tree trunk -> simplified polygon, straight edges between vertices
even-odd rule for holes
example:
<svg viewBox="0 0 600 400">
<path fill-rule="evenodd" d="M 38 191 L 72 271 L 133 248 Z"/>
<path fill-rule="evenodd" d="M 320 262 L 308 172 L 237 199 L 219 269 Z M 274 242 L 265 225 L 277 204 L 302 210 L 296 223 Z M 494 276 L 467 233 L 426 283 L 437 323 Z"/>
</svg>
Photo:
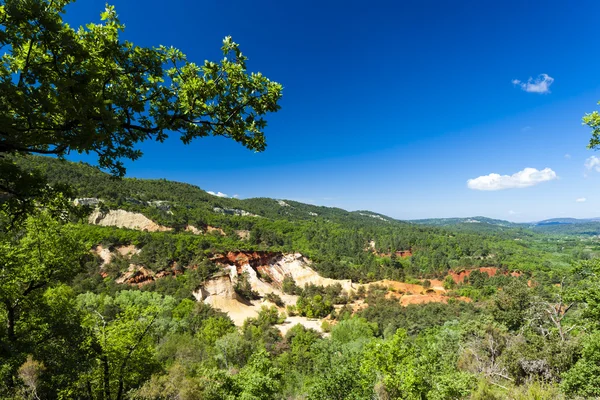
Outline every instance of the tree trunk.
<svg viewBox="0 0 600 400">
<path fill-rule="evenodd" d="M 15 309 L 9 301 L 5 300 L 4 302 L 7 310 L 7 332 L 8 340 L 13 344 L 16 340 L 15 330 L 15 326 L 16 318 Z"/>
<path fill-rule="evenodd" d="M 105 354 L 101 358 L 102 360 L 104 376 L 103 375 L 104 385 L 104 400 L 111 400 L 110 385 L 109 367 L 108 358 Z"/>
</svg>

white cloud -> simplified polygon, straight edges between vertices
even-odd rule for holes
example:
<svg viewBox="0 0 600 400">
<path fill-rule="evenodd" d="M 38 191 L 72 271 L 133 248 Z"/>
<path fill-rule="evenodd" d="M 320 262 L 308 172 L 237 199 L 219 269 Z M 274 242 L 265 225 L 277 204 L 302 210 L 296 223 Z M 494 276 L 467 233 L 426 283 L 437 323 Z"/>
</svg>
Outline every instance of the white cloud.
<svg viewBox="0 0 600 400">
<path fill-rule="evenodd" d="M 564 156 L 565 159 L 571 159 L 571 155 L 568 153 L 567 152 Z"/>
<path fill-rule="evenodd" d="M 208 191 L 206 192 L 214 196 L 225 198 L 229 198 L 230 197 L 226 194 L 221 192 L 217 192 L 217 193 L 210 191 Z"/>
<path fill-rule="evenodd" d="M 501 175 L 494 173 L 467 180 L 467 184 L 468 188 L 475 190 L 493 191 L 514 188 L 523 188 L 533 186 L 546 181 L 557 179 L 556 173 L 551 168 L 546 168 L 540 171 L 534 168 L 527 168 L 512 175 Z"/>
<path fill-rule="evenodd" d="M 239 194 L 234 194 L 232 197 L 236 199 L 238 199 L 240 197 Z"/>
<path fill-rule="evenodd" d="M 586 160 L 584 166 L 585 164 L 586 169 L 590 170 L 594 169 L 595 171 L 600 172 L 600 158 L 599 158 L 595 156 L 592 156 L 587 159 Z"/>
<path fill-rule="evenodd" d="M 509 210 L 508 213 L 510 215 L 514 215 L 519 214 L 519 213 L 513 210 Z"/>
<path fill-rule="evenodd" d="M 550 87 L 555 79 L 546 74 L 540 74 L 535 80 L 531 77 L 526 81 L 528 82 L 523 82 L 517 79 L 513 79 L 512 82 L 515 85 L 519 86 L 523 90 L 530 93 L 539 93 L 541 94 L 550 93 Z"/>
<path fill-rule="evenodd" d="M 577 198 L 575 201 L 579 203 L 587 202 L 585 201 L 588 200 L 584 197 L 580 198 Z"/>
</svg>

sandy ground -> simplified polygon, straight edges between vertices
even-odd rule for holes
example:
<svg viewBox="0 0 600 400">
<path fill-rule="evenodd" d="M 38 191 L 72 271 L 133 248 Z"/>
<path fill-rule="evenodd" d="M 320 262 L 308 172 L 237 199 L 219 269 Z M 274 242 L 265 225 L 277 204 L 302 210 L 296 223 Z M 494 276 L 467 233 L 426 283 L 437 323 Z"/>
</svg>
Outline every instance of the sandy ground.
<svg viewBox="0 0 600 400">
<path fill-rule="evenodd" d="M 321 327 L 324 320 L 318 319 L 308 318 L 299 316 L 295 316 L 291 317 L 287 317 L 284 323 L 276 326 L 281 332 L 284 336 L 290 329 L 299 324 L 303 326 L 308 329 L 313 329 L 319 332 L 323 332 Z M 323 335 L 328 337 L 328 332 Z"/>
<path fill-rule="evenodd" d="M 245 260 L 237 265 L 224 266 L 224 271 L 229 271 L 229 274 L 215 278 L 205 283 L 202 290 L 204 294 L 198 300 L 206 303 L 227 313 L 237 326 L 242 326 L 247 318 L 256 317 L 263 306 L 271 307 L 275 305 L 263 299 L 248 302 L 237 300 L 233 288 L 233 283 L 237 279 L 238 273 L 245 272 L 253 288 L 263 297 L 270 293 L 278 294 L 285 305 L 295 305 L 299 296 L 287 295 L 280 290 L 279 285 L 284 276 L 289 275 L 293 277 L 299 286 L 310 283 L 326 286 L 331 284 L 340 283 L 345 290 L 357 290 L 359 286 L 364 286 L 368 290 L 370 286 L 377 285 L 385 287 L 388 291 L 386 297 L 397 300 L 401 305 L 422 304 L 434 302 L 447 303 L 450 298 L 443 286 L 443 281 L 436 279 L 432 279 L 430 288 L 426 289 L 421 285 L 389 280 L 382 280 L 363 285 L 353 283 L 349 280 L 336 280 L 322 277 L 310 267 L 310 261 L 299 254 L 286 254 L 269 264 L 260 267 L 262 273 L 266 272 L 272 277 L 272 282 L 268 282 L 259 277 L 256 270 Z M 297 324 L 322 332 L 321 325 L 323 320 L 297 316 L 287 317 L 284 323 L 277 326 L 283 334 Z M 115 253 L 126 257 L 130 257 L 140 251 L 133 246 L 123 246 L 110 250 L 99 245 L 92 250 L 101 257 L 104 265 L 110 262 Z M 355 312 L 368 307 L 362 299 L 349 304 Z M 470 271 L 449 274 L 459 281 L 468 275 Z M 481 271 L 493 275 L 497 271 L 482 267 Z M 461 297 L 456 300 L 471 301 L 468 297 Z M 285 307 L 278 307 L 279 313 L 285 313 Z"/>
</svg>

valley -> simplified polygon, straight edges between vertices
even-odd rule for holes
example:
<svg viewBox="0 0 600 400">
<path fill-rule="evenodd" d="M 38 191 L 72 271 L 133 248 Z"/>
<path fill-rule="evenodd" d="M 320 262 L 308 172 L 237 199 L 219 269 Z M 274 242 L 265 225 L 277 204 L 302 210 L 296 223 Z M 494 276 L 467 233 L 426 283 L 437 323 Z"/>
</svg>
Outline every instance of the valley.
<svg viewBox="0 0 600 400">
<path fill-rule="evenodd" d="M 143 3 L 61 0 L 0 0 L 0 297 L 0 400 L 556 400 L 600 398 L 600 158 L 589 151 L 600 150 L 600 113 L 595 105 L 598 2 L 387 2 L 149 1 Z"/>
<path fill-rule="evenodd" d="M 600 255 L 600 242 L 596 236 L 569 229 L 550 234 L 529 226 L 480 217 L 409 222 L 363 210 L 354 212 L 278 199 L 238 199 L 218 197 L 191 185 L 176 182 L 113 178 L 89 165 L 39 157 L 26 157 L 15 160 L 24 170 L 44 172 L 52 185 L 69 184 L 74 193 L 68 203 L 75 207 L 64 225 L 43 229 L 50 235 L 42 252 L 56 253 L 52 243 L 70 238 L 76 249 L 65 252 L 79 258 L 81 266 L 60 279 L 84 317 L 80 325 L 83 335 L 111 338 L 109 343 L 144 341 L 148 353 L 135 353 L 149 364 L 160 359 L 172 368 L 189 368 L 201 365 L 238 383 L 231 393 L 241 393 L 245 373 L 256 373 L 292 398 L 317 395 L 319 386 L 332 382 L 331 372 L 347 374 L 342 392 L 369 393 L 376 376 L 364 369 L 371 357 L 383 357 L 391 343 L 405 348 L 413 369 L 435 364 L 439 371 L 432 374 L 419 373 L 429 396 L 438 396 L 441 387 L 470 394 L 479 385 L 505 385 L 513 379 L 532 379 L 542 373 L 557 381 L 573 364 L 550 355 L 559 350 L 562 357 L 577 357 L 569 346 L 554 350 L 562 341 L 574 345 L 586 320 L 584 304 L 570 298 L 573 288 L 591 284 L 583 271 L 595 266 L 588 261 Z M 142 395 L 158 377 L 172 378 L 175 373 L 188 384 L 201 378 L 196 375 L 163 368 L 145 372 L 135 392 Z M 256 370 L 255 355 L 261 353 L 273 374 Z M 486 346 L 499 340 L 504 345 L 497 355 L 490 354 Z M 531 362 L 553 366 L 540 371 L 528 369 Z M 44 285 L 45 277 L 36 273 L 30 285 Z M 42 215 L 29 223 L 54 225 Z M 300 375 L 279 376 L 282 367 L 291 369 Z M 377 363 L 376 374 L 396 374 Z M 437 382 L 443 376 L 452 378 L 457 386 Z M 28 253 L 27 240 L 16 239 Z M 25 238 L 39 231 L 25 228 Z M 522 342 L 523 334 L 538 342 Z M 340 356 L 350 369 L 341 369 Z M 509 370 L 515 358 L 519 369 Z M 581 224 L 564 220 L 564 226 Z M 504 390 L 520 391 L 520 385 Z"/>
</svg>

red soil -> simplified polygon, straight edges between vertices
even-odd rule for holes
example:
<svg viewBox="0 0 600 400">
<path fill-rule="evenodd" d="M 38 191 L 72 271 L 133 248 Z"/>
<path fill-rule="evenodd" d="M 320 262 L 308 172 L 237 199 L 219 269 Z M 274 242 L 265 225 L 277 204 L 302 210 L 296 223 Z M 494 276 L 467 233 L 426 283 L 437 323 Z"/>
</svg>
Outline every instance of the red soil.
<svg viewBox="0 0 600 400">
<path fill-rule="evenodd" d="M 409 250 L 406 250 L 396 251 L 395 254 L 397 257 L 404 258 L 410 257 L 412 256 L 412 252 L 409 248 Z M 391 253 L 374 253 L 381 257 L 391 257 Z"/>
<path fill-rule="evenodd" d="M 267 265 L 282 254 L 280 253 L 258 251 L 250 252 L 231 252 L 231 251 L 224 255 L 218 254 L 211 258 L 211 261 L 223 265 L 235 265 L 238 270 L 238 273 L 241 273 L 241 267 L 246 264 L 249 264 L 253 269 L 261 271 L 261 267 L 269 266 Z"/>
<path fill-rule="evenodd" d="M 440 287 L 425 289 L 422 285 L 405 283 L 396 281 L 386 280 L 374 282 L 371 285 L 380 285 L 392 290 L 387 293 L 386 297 L 399 299 L 400 303 L 404 306 L 411 304 L 422 304 L 434 302 L 441 303 L 447 303 L 451 297 L 446 296 L 446 291 Z M 471 299 L 466 297 L 458 297 L 454 299 L 467 302 L 471 302 Z M 432 281 L 432 286 L 441 286 L 441 281 L 437 281 L 434 283 L 439 283 L 440 285 L 434 285 Z"/>
<path fill-rule="evenodd" d="M 456 283 L 463 283 L 466 277 L 470 275 L 474 270 L 464 270 L 459 272 L 450 271 L 448 275 L 451 276 Z M 496 276 L 499 272 L 497 267 L 480 267 L 479 270 L 480 272 L 485 273 L 490 277 Z M 522 273 L 517 271 L 513 271 L 509 273 L 505 272 L 501 273 L 504 275 L 509 275 L 513 277 L 518 277 L 522 275 Z"/>
</svg>

